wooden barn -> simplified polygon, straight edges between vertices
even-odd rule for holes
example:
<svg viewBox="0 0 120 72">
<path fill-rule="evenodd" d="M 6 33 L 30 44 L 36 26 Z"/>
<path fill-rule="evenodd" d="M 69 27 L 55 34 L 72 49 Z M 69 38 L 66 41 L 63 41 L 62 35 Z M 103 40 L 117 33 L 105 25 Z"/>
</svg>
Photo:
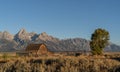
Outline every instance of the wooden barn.
<svg viewBox="0 0 120 72">
<path fill-rule="evenodd" d="M 38 55 L 36 56 L 43 55 L 47 55 L 49 51 L 48 50 L 46 45 L 42 43 L 43 44 L 29 44 L 26 48 L 26 52 L 30 54 L 28 55 Z"/>
</svg>

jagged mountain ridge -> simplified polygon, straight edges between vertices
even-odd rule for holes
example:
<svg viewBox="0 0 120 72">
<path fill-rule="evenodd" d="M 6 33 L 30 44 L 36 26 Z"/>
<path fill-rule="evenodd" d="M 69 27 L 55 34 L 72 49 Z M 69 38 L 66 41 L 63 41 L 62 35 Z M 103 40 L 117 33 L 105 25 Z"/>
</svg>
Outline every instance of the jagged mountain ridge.
<svg viewBox="0 0 120 72">
<path fill-rule="evenodd" d="M 76 38 L 64 39 L 61 40 L 55 37 L 49 35 L 45 32 L 44 32 L 40 34 L 38 34 L 34 32 L 30 32 L 30 33 L 25 30 L 26 29 L 21 29 L 17 34 L 13 35 L 6 31 L 2 32 L 0 32 L 0 51 L 13 51 L 20 50 L 24 50 L 28 44 L 33 43 L 45 43 L 47 46 L 49 50 L 54 51 L 79 51 L 81 50 L 90 51 L 89 41 L 85 39 L 80 38 Z M 110 44 L 107 48 L 104 49 L 107 51 L 120 51 L 120 46 L 114 44 Z"/>
</svg>

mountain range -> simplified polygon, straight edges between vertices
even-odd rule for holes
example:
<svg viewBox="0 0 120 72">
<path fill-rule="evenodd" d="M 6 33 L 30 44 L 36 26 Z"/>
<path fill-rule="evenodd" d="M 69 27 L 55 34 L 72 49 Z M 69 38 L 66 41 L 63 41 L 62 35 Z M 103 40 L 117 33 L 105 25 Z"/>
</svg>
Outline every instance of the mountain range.
<svg viewBox="0 0 120 72">
<path fill-rule="evenodd" d="M 40 34 L 38 34 L 34 32 L 30 32 L 30 33 L 25 30 L 26 29 L 21 29 L 17 34 L 13 35 L 6 31 L 2 32 L 0 32 L 0 52 L 5 52 L 18 51 L 25 50 L 26 46 L 31 43 L 37 43 L 37 44 L 41 43 L 45 43 L 49 50 L 52 51 L 82 51 L 80 50 L 85 51 L 90 51 L 89 40 L 88 40 L 81 38 L 77 38 L 61 39 L 48 35 L 46 32 L 44 32 Z M 120 46 L 112 43 L 109 43 L 111 44 L 104 49 L 106 51 L 112 51 L 116 52 L 120 51 Z"/>
</svg>

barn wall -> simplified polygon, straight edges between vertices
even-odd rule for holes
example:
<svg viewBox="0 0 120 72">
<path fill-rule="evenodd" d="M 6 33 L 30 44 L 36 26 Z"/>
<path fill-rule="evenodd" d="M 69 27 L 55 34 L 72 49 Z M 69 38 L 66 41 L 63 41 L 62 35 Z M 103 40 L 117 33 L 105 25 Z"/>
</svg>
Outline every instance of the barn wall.
<svg viewBox="0 0 120 72">
<path fill-rule="evenodd" d="M 48 53 L 48 50 L 45 45 L 41 45 L 37 53 L 39 55 L 44 55 Z"/>
</svg>

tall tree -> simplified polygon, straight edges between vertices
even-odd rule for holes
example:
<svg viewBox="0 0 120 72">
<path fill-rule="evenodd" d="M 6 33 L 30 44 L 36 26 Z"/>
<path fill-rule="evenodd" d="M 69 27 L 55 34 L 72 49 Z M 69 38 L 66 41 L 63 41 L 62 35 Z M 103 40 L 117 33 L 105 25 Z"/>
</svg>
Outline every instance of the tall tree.
<svg viewBox="0 0 120 72">
<path fill-rule="evenodd" d="M 109 32 L 104 29 L 99 28 L 95 30 L 91 37 L 90 45 L 91 51 L 93 55 L 101 55 L 103 52 L 103 50 L 108 44 L 110 36 L 109 37 Z"/>
</svg>

